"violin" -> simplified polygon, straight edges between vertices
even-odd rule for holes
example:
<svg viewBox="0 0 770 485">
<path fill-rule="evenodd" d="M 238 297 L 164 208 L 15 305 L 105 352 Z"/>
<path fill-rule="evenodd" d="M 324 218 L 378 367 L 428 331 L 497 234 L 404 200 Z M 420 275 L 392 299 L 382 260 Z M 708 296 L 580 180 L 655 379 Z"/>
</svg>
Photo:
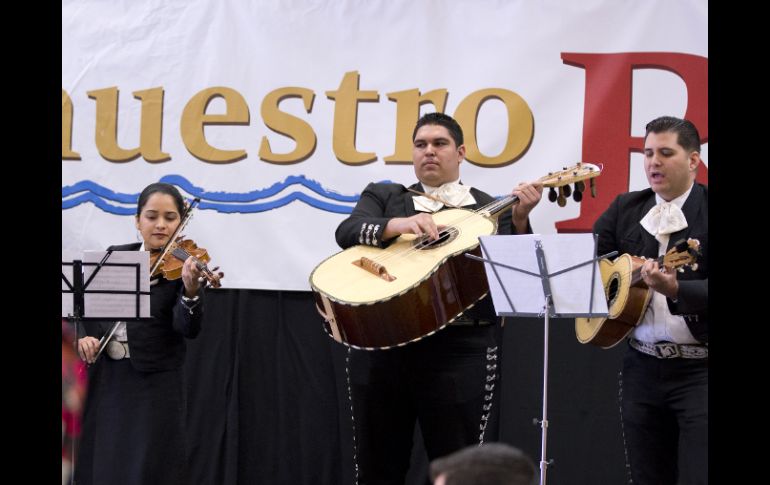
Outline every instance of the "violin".
<svg viewBox="0 0 770 485">
<path fill-rule="evenodd" d="M 202 275 L 198 281 L 218 289 L 221 285 L 220 279 L 224 277 L 224 272 L 217 272 L 218 268 L 209 269 L 206 264 L 210 259 L 206 249 L 198 247 L 194 241 L 184 238 L 180 233 L 192 217 L 192 210 L 201 201 L 197 197 L 185 207 L 182 220 L 167 242 L 162 248 L 150 250 L 150 273 L 152 277 L 162 275 L 169 280 L 179 279 L 182 275 L 182 269 L 185 261 L 190 257 L 194 258 L 195 263 Z M 100 356 L 121 322 L 116 321 L 108 333 L 103 336 L 99 342 L 99 349 L 94 359 L 93 365 Z"/>
<path fill-rule="evenodd" d="M 211 260 L 205 248 L 199 248 L 195 242 L 189 239 L 185 239 L 180 233 L 192 217 L 192 210 L 199 203 L 200 199 L 196 197 L 191 203 L 187 204 L 180 223 L 163 248 L 150 251 L 150 273 L 152 277 L 162 274 L 168 280 L 179 279 L 182 275 L 182 268 L 187 258 L 193 257 L 196 265 L 202 273 L 201 282 L 206 281 L 208 285 L 218 289 L 221 285 L 220 279 L 225 276 L 223 272 L 215 272 L 220 268 L 216 267 L 212 271 L 205 264 Z"/>
<path fill-rule="evenodd" d="M 151 276 L 164 275 L 162 276 L 169 280 L 179 279 L 182 275 L 182 268 L 187 258 L 192 257 L 197 267 L 202 273 L 202 280 L 206 280 L 207 284 L 215 288 L 221 287 L 220 279 L 224 277 L 224 272 L 217 272 L 219 266 L 210 270 L 206 264 L 210 261 L 210 256 L 205 248 L 198 247 L 196 243 L 190 239 L 184 239 L 184 236 L 180 236 L 174 241 L 169 243 L 168 247 L 152 251 L 150 255 L 150 265 L 153 270 Z"/>
</svg>

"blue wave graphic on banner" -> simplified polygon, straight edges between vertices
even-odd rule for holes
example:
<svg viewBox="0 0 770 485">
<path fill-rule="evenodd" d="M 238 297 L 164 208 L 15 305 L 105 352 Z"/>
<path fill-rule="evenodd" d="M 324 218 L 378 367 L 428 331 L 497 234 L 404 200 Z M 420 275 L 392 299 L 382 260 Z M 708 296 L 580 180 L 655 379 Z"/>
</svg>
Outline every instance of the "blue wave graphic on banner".
<svg viewBox="0 0 770 485">
<path fill-rule="evenodd" d="M 307 178 L 303 175 L 289 176 L 282 182 L 277 182 L 267 188 L 241 193 L 218 191 L 208 191 L 193 184 L 182 175 L 166 175 L 158 181 L 178 186 L 184 192 L 201 199 L 198 209 L 213 210 L 223 213 L 255 213 L 278 209 L 298 200 L 312 207 L 332 213 L 350 214 L 361 194 L 344 195 L 325 188 L 319 182 Z M 90 202 L 103 211 L 117 215 L 134 215 L 139 194 L 118 193 L 90 180 L 83 180 L 72 185 L 62 187 L 62 209 L 67 210 L 84 203 Z M 273 200 L 262 202 L 260 200 L 276 196 L 293 185 L 301 185 L 320 197 L 316 197 L 303 192 L 293 191 Z M 382 183 L 391 183 L 386 180 Z"/>
</svg>

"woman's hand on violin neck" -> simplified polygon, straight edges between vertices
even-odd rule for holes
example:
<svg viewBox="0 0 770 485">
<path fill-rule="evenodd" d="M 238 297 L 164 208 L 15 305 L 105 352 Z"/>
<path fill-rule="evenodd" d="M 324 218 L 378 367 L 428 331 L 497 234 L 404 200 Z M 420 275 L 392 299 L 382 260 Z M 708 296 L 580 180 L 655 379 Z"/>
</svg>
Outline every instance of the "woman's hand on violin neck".
<svg viewBox="0 0 770 485">
<path fill-rule="evenodd" d="M 190 256 L 184 262 L 182 270 L 182 277 L 185 288 L 185 296 L 192 298 L 197 294 L 201 286 L 201 281 L 202 273 L 197 265 L 194 257 Z"/>
</svg>

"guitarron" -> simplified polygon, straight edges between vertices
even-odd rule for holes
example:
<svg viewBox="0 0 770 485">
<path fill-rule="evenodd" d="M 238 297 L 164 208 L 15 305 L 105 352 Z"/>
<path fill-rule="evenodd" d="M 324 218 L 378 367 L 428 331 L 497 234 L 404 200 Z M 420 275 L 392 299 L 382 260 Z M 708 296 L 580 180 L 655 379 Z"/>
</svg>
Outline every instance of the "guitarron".
<svg viewBox="0 0 770 485">
<path fill-rule="evenodd" d="M 464 256 L 466 252 L 480 257 L 479 236 L 496 234 L 497 216 L 518 200 L 512 195 L 497 200 L 478 210 L 448 209 L 432 214 L 436 225 L 445 227 L 439 233 L 439 239 L 435 241 L 409 234 L 401 235 L 385 249 L 361 245 L 351 247 L 324 260 L 310 274 L 310 283 L 318 309 L 325 321 L 324 328 L 334 340 L 353 347 L 371 350 L 403 345 L 420 339 L 441 329 L 485 296 L 489 290 L 483 265 Z M 562 207 L 571 191 L 568 184 L 575 182 L 574 199 L 579 201 L 585 188 L 583 180 L 590 179 L 593 194 L 593 180 L 601 171 L 598 165 L 580 163 L 540 178 L 543 185 L 551 188 L 551 200 L 557 200 Z M 555 195 L 554 187 L 559 187 L 559 196 Z"/>
</svg>

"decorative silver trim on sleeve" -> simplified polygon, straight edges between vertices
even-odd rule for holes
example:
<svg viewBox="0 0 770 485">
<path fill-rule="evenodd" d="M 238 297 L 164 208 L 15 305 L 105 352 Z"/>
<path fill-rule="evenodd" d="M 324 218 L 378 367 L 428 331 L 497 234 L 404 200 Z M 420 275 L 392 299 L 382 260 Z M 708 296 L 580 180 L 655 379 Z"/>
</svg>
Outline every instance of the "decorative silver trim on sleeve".
<svg viewBox="0 0 770 485">
<path fill-rule="evenodd" d="M 365 241 L 367 245 L 372 245 L 371 238 L 372 228 L 373 230 L 374 225 L 372 224 L 368 224 L 368 225 L 365 236 Z"/>
<path fill-rule="evenodd" d="M 364 244 L 364 232 L 366 228 L 367 225 L 366 222 L 363 222 L 361 228 L 358 240 L 359 240 L 359 244 Z"/>
</svg>

